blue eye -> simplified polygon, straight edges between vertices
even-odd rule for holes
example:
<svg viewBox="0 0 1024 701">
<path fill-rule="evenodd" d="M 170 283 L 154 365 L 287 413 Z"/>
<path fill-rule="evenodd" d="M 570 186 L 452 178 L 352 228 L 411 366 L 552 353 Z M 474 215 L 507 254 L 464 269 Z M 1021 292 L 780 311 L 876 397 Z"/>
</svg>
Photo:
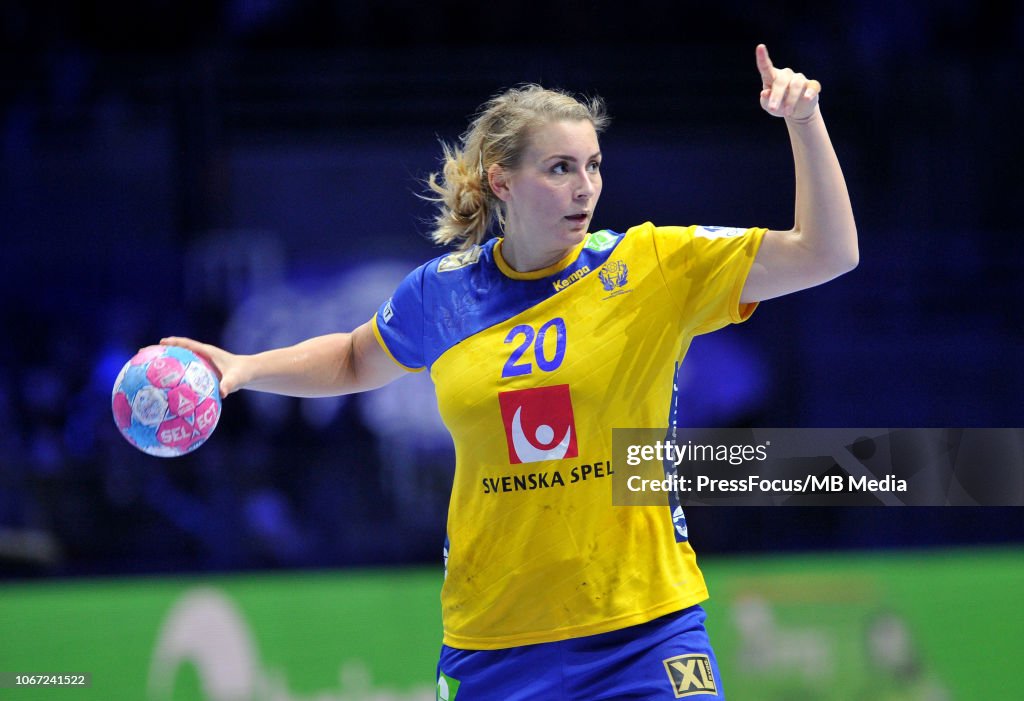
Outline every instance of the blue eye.
<svg viewBox="0 0 1024 701">
<path fill-rule="evenodd" d="M 599 171 L 601 165 L 599 161 L 593 161 L 588 164 L 588 171 L 595 172 Z"/>
<path fill-rule="evenodd" d="M 568 172 L 568 165 L 564 162 L 559 162 L 552 167 L 551 172 L 558 174 L 564 174 Z"/>
</svg>

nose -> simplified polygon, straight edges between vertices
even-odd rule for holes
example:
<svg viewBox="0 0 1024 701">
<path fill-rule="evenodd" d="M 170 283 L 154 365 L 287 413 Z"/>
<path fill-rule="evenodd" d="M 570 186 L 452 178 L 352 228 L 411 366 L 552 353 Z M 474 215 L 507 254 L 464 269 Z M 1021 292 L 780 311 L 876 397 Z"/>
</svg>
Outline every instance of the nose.
<svg viewBox="0 0 1024 701">
<path fill-rule="evenodd" d="M 575 199 L 583 201 L 591 199 L 596 194 L 596 186 L 588 173 L 583 173 L 577 186 L 575 193 Z"/>
</svg>

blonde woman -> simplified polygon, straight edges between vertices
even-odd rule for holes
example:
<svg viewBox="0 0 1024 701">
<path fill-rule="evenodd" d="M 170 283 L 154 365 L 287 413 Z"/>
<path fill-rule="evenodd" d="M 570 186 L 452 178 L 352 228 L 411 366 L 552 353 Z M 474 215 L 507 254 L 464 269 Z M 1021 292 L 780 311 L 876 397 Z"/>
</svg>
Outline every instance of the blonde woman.
<svg viewBox="0 0 1024 701">
<path fill-rule="evenodd" d="M 671 494 L 663 507 L 612 507 L 611 427 L 671 426 L 675 420 L 674 378 L 692 337 L 749 318 L 758 302 L 823 283 L 855 267 L 858 257 L 856 230 L 845 182 L 818 106 L 819 84 L 799 73 L 774 67 L 764 46 L 755 49 L 762 82 L 760 105 L 772 116 L 785 118 L 797 169 L 795 223 L 789 231 L 641 224 L 621 233 L 590 228 L 602 191 L 600 134 L 607 121 L 602 103 L 531 85 L 509 90 L 486 103 L 456 146 L 445 147 L 443 171 L 429 179 L 439 209 L 434 240 L 459 249 L 416 268 L 368 322 L 353 331 L 310 339 L 295 346 L 244 357 L 181 337 L 163 340 L 207 355 L 221 372 L 224 395 L 242 388 L 299 396 L 317 396 L 372 390 L 408 373 L 428 369 L 456 452 L 456 471 L 449 509 L 442 602 L 444 637 L 438 672 L 439 696 L 451 700 L 725 698 L 700 605 L 708 594 L 688 539 L 684 515 Z M 504 235 L 488 238 L 496 226 Z"/>
</svg>

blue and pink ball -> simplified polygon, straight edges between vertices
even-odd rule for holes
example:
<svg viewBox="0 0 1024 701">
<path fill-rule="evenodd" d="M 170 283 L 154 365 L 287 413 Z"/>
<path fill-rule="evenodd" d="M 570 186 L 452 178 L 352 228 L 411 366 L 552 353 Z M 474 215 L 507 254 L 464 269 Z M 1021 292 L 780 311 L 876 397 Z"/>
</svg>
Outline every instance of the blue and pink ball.
<svg viewBox="0 0 1024 701">
<path fill-rule="evenodd" d="M 115 421 L 123 436 L 133 445 L 148 454 L 161 457 L 176 457 L 193 451 L 208 439 L 216 427 L 222 412 L 218 374 L 205 359 L 184 348 L 169 346 L 150 346 L 140 350 L 121 370 L 113 387 L 112 408 Z"/>
</svg>

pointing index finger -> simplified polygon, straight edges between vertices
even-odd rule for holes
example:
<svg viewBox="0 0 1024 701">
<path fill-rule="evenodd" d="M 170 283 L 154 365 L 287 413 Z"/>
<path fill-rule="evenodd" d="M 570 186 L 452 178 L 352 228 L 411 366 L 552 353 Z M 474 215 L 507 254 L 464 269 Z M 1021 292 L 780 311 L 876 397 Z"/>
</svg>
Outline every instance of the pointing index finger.
<svg viewBox="0 0 1024 701">
<path fill-rule="evenodd" d="M 775 72 L 773 64 L 769 56 L 767 48 L 764 44 L 759 44 L 756 48 L 755 53 L 757 68 L 761 75 L 763 86 L 765 88 L 770 88 L 774 80 Z"/>
</svg>

